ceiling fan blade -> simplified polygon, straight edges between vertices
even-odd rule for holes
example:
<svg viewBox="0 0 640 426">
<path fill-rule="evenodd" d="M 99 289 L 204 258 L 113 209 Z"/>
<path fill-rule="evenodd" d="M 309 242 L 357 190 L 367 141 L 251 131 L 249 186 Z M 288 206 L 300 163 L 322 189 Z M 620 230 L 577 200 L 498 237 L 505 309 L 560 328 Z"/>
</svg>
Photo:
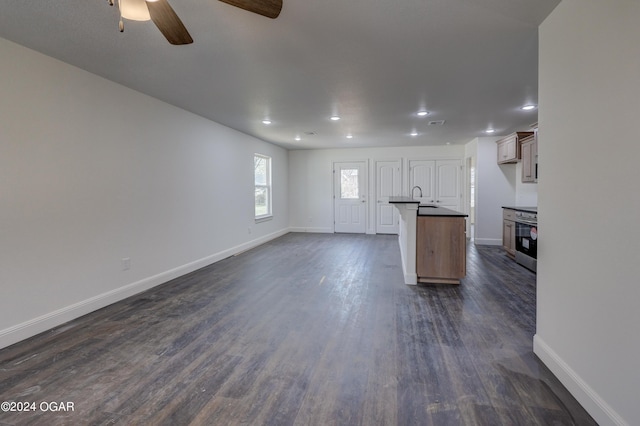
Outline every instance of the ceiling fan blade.
<svg viewBox="0 0 640 426">
<path fill-rule="evenodd" d="M 178 16 L 174 11 L 166 0 L 146 0 L 147 5 L 151 19 L 165 37 L 171 44 L 180 45 L 193 43 L 193 40 L 186 28 Z"/>
<path fill-rule="evenodd" d="M 282 8 L 282 0 L 219 0 L 226 3 L 243 9 L 252 12 L 274 19 L 278 17 Z"/>
</svg>

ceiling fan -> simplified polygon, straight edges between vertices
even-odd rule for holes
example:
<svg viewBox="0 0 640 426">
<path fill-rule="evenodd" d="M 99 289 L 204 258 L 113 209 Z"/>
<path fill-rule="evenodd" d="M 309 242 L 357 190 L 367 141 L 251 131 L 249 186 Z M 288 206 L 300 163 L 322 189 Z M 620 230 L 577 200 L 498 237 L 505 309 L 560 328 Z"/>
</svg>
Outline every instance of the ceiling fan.
<svg viewBox="0 0 640 426">
<path fill-rule="evenodd" d="M 119 23 L 120 32 L 124 32 L 124 24 L 122 18 L 139 21 L 145 21 L 152 20 L 157 27 L 170 43 L 176 45 L 180 45 L 193 43 L 193 40 L 186 28 L 167 0 L 117 0 L 120 10 L 121 17 Z M 219 0 L 226 3 L 260 15 L 274 19 L 278 17 L 282 8 L 282 0 Z M 107 0 L 110 5 L 114 6 L 114 0 Z"/>
<path fill-rule="evenodd" d="M 281 11 L 283 2 L 280 0 L 219 0 L 225 3 L 241 8 L 245 10 L 259 14 L 266 17 L 274 19 L 278 17 Z"/>
</svg>

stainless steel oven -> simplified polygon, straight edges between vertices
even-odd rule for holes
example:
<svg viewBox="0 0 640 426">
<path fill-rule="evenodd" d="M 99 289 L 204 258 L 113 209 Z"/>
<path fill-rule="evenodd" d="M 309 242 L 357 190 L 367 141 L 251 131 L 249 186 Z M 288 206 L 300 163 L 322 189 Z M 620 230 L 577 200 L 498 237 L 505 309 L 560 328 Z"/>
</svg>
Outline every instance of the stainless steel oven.
<svg viewBox="0 0 640 426">
<path fill-rule="evenodd" d="M 516 262 L 535 272 L 537 269 L 537 244 L 538 238 L 537 213 L 516 211 L 515 219 L 516 225 L 516 251 L 515 258 Z"/>
</svg>

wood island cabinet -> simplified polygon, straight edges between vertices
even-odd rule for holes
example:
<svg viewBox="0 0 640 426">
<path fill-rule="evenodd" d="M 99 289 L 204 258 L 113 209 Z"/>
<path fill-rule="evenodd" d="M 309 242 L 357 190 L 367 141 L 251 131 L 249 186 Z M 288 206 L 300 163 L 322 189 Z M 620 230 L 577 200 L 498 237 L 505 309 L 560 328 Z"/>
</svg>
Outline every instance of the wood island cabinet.
<svg viewBox="0 0 640 426">
<path fill-rule="evenodd" d="M 516 163 L 521 157 L 521 140 L 533 135 L 533 132 L 516 132 L 497 141 L 497 163 L 500 164 Z"/>
<path fill-rule="evenodd" d="M 515 257 L 516 236 L 515 215 L 515 210 L 509 209 L 503 209 L 503 232 L 502 243 L 503 247 L 507 253 L 511 257 Z"/>
<path fill-rule="evenodd" d="M 427 283 L 460 284 L 460 279 L 466 275 L 466 246 L 465 217 L 428 216 L 417 216 L 417 230 L 416 251 L 417 259 L 416 266 L 418 282 Z"/>
</svg>

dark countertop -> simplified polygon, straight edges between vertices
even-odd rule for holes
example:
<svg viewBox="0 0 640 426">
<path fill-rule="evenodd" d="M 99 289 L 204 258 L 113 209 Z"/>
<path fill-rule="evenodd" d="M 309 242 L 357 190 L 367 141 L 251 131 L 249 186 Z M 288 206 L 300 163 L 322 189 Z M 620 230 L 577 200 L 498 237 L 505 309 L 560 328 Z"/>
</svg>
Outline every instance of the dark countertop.
<svg viewBox="0 0 640 426">
<path fill-rule="evenodd" d="M 450 217 L 468 217 L 468 214 L 466 214 L 446 208 L 433 205 L 421 205 L 418 209 L 418 216 L 427 216 Z"/>
<path fill-rule="evenodd" d="M 428 216 L 451 217 L 468 217 L 467 214 L 462 213 L 449 209 L 435 205 L 429 204 L 420 204 L 420 201 L 409 197 L 403 196 L 390 196 L 388 202 L 391 204 L 419 204 L 418 209 L 417 216 Z"/>
<path fill-rule="evenodd" d="M 391 204 L 420 204 L 420 201 L 409 197 L 403 196 L 390 196 L 388 202 Z"/>
<path fill-rule="evenodd" d="M 536 213 L 537 215 L 537 206 L 532 207 L 530 206 L 524 206 L 526 207 L 518 206 L 502 206 L 503 209 L 507 209 L 519 211 L 532 213 Z"/>
</svg>

